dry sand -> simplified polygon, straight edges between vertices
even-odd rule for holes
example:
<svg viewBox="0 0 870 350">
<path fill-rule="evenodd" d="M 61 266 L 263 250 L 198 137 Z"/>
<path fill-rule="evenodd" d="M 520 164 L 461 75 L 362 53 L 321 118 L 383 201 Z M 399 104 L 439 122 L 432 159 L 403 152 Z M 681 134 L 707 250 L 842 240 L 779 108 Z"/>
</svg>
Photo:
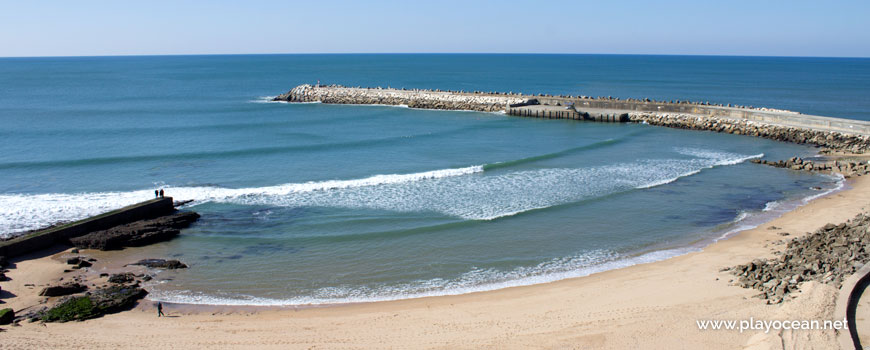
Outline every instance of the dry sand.
<svg viewBox="0 0 870 350">
<path fill-rule="evenodd" d="M 157 318 L 153 303 L 146 301 L 134 310 L 83 322 L 48 324 L 23 322 L 0 333 L 0 348 L 126 349 L 131 348 L 205 348 L 310 349 L 377 348 L 411 349 L 426 348 L 493 348 L 623 349 L 630 348 L 661 349 L 751 349 L 836 348 L 834 331 L 739 332 L 735 330 L 699 330 L 695 320 L 720 319 L 818 320 L 831 319 L 838 290 L 830 286 L 816 283 L 804 283 L 795 298 L 780 305 L 766 305 L 763 300 L 750 297 L 758 292 L 729 285 L 732 276 L 720 269 L 764 257 L 773 257 L 772 251 L 785 246 L 771 243 L 783 239 L 778 232 L 789 232 L 793 238 L 829 223 L 843 222 L 859 214 L 870 201 L 870 178 L 862 177 L 849 181 L 851 188 L 814 201 L 760 227 L 713 244 L 697 252 L 662 261 L 551 283 L 461 295 L 305 309 L 279 308 L 203 308 L 168 306 L 169 318 Z M 61 277 L 64 266 L 57 256 L 21 261 L 9 274 L 13 281 L 1 283 L 3 288 L 18 296 L 7 300 L 7 306 L 20 307 L 38 302 L 37 290 L 24 284 L 44 284 Z"/>
</svg>

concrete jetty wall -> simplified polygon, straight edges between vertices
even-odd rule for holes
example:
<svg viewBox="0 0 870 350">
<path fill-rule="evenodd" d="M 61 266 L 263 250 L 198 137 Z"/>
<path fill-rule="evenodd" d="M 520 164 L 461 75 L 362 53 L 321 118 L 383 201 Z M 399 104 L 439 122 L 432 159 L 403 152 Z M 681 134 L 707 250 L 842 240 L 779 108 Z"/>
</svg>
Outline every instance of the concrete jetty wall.
<svg viewBox="0 0 870 350">
<path fill-rule="evenodd" d="M 583 96 L 526 95 L 513 93 L 391 89 L 387 88 L 353 88 L 334 85 L 326 86 L 301 85 L 273 99 L 277 101 L 300 102 L 316 102 L 340 104 L 367 104 L 406 105 L 413 108 L 494 112 L 505 112 L 512 115 L 529 117 L 617 122 L 633 122 L 677 128 L 721 132 L 762 137 L 783 141 L 814 145 L 835 150 L 859 153 L 870 151 L 870 122 L 857 120 L 808 115 L 790 111 L 763 108 L 717 105 L 701 102 L 640 100 L 636 99 L 595 98 Z"/>
<path fill-rule="evenodd" d="M 80 236 L 95 231 L 103 230 L 140 220 L 149 219 L 169 214 L 175 211 L 172 197 L 165 197 L 146 201 L 75 222 L 31 233 L 5 241 L 0 242 L 0 255 L 8 257 L 14 257 L 50 247 L 56 244 L 66 244 L 70 238 Z"/>
</svg>

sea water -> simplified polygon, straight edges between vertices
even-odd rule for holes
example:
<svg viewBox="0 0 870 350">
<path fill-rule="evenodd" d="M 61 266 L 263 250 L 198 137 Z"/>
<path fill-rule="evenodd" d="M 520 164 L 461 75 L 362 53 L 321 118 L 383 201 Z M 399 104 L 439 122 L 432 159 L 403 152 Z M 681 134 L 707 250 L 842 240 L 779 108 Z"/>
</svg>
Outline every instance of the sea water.
<svg viewBox="0 0 870 350">
<path fill-rule="evenodd" d="M 254 55 L 250 56 L 181 56 L 0 59 L 0 234 L 7 236 L 59 222 L 77 219 L 152 198 L 154 189 L 163 188 L 169 197 L 195 200 L 185 208 L 199 212 L 203 217 L 174 240 L 128 251 L 124 254 L 181 259 L 190 269 L 156 273 L 149 298 L 162 301 L 216 304 L 300 305 L 382 300 L 461 293 L 552 281 L 661 259 L 691 251 L 742 228 L 750 227 L 843 184 L 839 178 L 760 166 L 747 160 L 814 156 L 816 149 L 751 137 L 669 129 L 636 124 L 608 124 L 512 117 L 497 113 L 416 110 L 402 107 L 272 103 L 269 98 L 304 83 L 500 91 L 705 101 L 780 108 L 812 114 L 869 120 L 870 60 L 849 59 L 574 55 Z"/>
</svg>

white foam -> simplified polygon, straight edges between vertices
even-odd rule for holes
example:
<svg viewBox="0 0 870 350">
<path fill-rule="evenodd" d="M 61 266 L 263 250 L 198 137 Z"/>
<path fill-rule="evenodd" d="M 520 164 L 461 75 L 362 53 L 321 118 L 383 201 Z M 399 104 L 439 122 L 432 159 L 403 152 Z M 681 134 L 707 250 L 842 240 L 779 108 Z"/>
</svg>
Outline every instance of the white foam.
<svg viewBox="0 0 870 350">
<path fill-rule="evenodd" d="M 655 251 L 636 256 L 624 257 L 609 251 L 598 251 L 571 257 L 553 259 L 533 267 L 521 267 L 508 271 L 503 271 L 492 269 L 476 269 L 469 271 L 454 279 L 435 278 L 388 286 L 364 287 L 329 287 L 317 289 L 309 295 L 280 299 L 228 293 L 203 293 L 157 289 L 152 290 L 148 298 L 155 301 L 208 305 L 236 305 L 291 306 L 320 305 L 384 301 L 450 295 L 455 295 L 501 289 L 511 287 L 547 283 L 565 279 L 587 276 L 595 273 L 663 260 L 698 250 L 698 248 L 681 248 Z"/>
<path fill-rule="evenodd" d="M 287 103 L 287 101 L 274 101 L 273 99 L 278 96 L 261 96 L 254 99 L 247 102 L 254 103 Z"/>
<path fill-rule="evenodd" d="M 15 233 L 39 228 L 63 221 L 72 221 L 95 215 L 139 202 L 153 197 L 153 189 L 126 192 L 107 192 L 62 194 L 0 195 L 0 236 L 7 237 Z M 177 187 L 159 186 L 167 189 L 169 195 L 179 199 L 193 199 L 195 205 L 210 201 L 235 203 L 256 202 L 254 198 L 273 197 L 278 198 L 292 194 L 310 192 L 395 184 L 471 174 L 484 171 L 482 166 L 472 166 L 463 168 L 445 169 L 407 174 L 376 175 L 366 178 L 351 180 L 333 180 L 316 182 L 296 183 L 262 187 L 233 189 L 216 187 Z"/>
<path fill-rule="evenodd" d="M 837 185 L 833 188 L 814 195 L 809 196 L 803 199 L 801 203 L 806 204 L 813 200 L 830 194 L 842 190 L 845 186 L 845 177 L 841 174 L 835 173 L 831 175 L 824 175 L 830 177 L 836 180 Z"/>
<path fill-rule="evenodd" d="M 491 174 L 483 175 L 483 165 L 406 174 L 377 175 L 360 179 L 323 181 L 248 188 L 194 187 L 164 187 L 169 195 L 181 200 L 194 199 L 193 206 L 208 202 L 293 207 L 325 207 L 359 209 L 374 209 L 401 212 L 432 212 L 472 220 L 490 220 L 515 215 L 529 211 L 635 189 L 644 189 L 669 183 L 711 167 L 734 164 L 756 157 L 730 153 L 696 150 L 689 152 L 697 158 L 680 159 L 638 160 L 634 162 L 584 168 L 549 168 L 511 172 L 510 168 L 495 169 Z M 0 195 L 0 232 L 13 233 L 46 226 L 59 221 L 76 220 L 135 203 L 153 196 L 153 189 L 140 191 L 69 194 Z"/>
<path fill-rule="evenodd" d="M 779 201 L 771 201 L 766 203 L 764 208 L 761 210 L 765 212 L 773 210 L 780 206 L 783 203 Z"/>
<path fill-rule="evenodd" d="M 358 209 L 362 208 L 404 212 L 432 212 L 472 220 L 492 220 L 529 211 L 635 189 L 643 189 L 663 185 L 712 167 L 736 164 L 762 155 L 749 156 L 731 153 L 692 149 L 678 149 L 679 153 L 691 155 L 693 159 L 678 159 L 638 160 L 634 162 L 583 168 L 548 168 L 511 172 L 510 167 L 492 170 L 492 174 L 480 176 L 467 176 L 485 172 L 482 165 L 407 174 L 377 175 L 360 179 L 322 181 L 247 188 L 195 187 L 165 187 L 168 194 L 180 200 L 193 199 L 192 207 L 207 202 L 294 207 L 329 207 Z M 76 220 L 135 203 L 153 196 L 152 189 L 127 192 L 110 192 L 67 194 L 0 195 L 0 231 L 8 234 L 46 226 L 55 222 Z"/>
<path fill-rule="evenodd" d="M 834 175 L 825 175 L 837 180 L 835 186 L 820 193 L 812 195 L 799 199 L 767 202 L 761 212 L 751 212 L 741 211 L 739 215 L 732 221 L 736 225 L 719 236 L 715 241 L 727 238 L 739 232 L 756 228 L 786 213 L 794 210 L 816 199 L 839 191 L 843 189 L 845 185 L 845 178 L 839 174 Z"/>
</svg>

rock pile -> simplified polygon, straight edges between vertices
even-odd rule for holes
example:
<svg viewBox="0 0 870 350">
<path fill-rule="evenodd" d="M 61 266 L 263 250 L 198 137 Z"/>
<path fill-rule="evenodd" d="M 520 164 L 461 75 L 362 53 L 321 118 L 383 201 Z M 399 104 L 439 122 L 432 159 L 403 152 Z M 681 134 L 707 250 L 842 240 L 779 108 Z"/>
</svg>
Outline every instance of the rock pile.
<svg viewBox="0 0 870 350">
<path fill-rule="evenodd" d="M 117 226 L 107 230 L 97 231 L 81 236 L 69 239 L 71 243 L 78 248 L 84 248 L 104 250 L 120 249 L 124 247 L 142 246 L 171 239 L 180 234 L 180 229 L 188 226 L 200 217 L 196 212 L 178 212 L 177 213 L 148 220 L 141 220 L 128 224 Z"/>
<path fill-rule="evenodd" d="M 843 280 L 870 260 L 870 232 L 870 216 L 860 214 L 848 222 L 837 225 L 829 224 L 807 236 L 790 240 L 785 251 L 776 259 L 757 259 L 747 264 L 726 269 L 739 278 L 734 284 L 746 288 L 752 288 L 763 292 L 757 296 L 773 304 L 782 302 L 786 296 L 803 282 L 812 280 L 830 284 L 839 287 Z"/>
<path fill-rule="evenodd" d="M 364 104 L 403 105 L 413 108 L 447 110 L 467 110 L 489 112 L 497 112 L 504 111 L 507 105 L 522 103 L 525 99 L 522 95 L 508 94 L 491 95 L 487 94 L 474 94 L 438 91 L 439 90 L 407 90 L 372 88 L 361 89 L 338 86 L 316 87 L 307 84 L 298 86 L 286 93 L 275 97 L 273 101 L 302 102 L 317 102 L 337 104 Z"/>
<path fill-rule="evenodd" d="M 807 144 L 834 150 L 859 154 L 870 150 L 870 136 L 855 135 L 836 132 L 814 130 L 766 124 L 752 121 L 693 115 L 658 113 L 634 112 L 628 114 L 631 122 L 644 123 L 651 125 L 683 129 L 710 131 L 759 137 L 785 142 L 790 142 L 800 144 Z"/>
<path fill-rule="evenodd" d="M 73 257 L 68 259 L 67 259 L 66 263 L 70 265 L 74 265 L 72 269 L 79 269 L 87 267 L 91 267 L 93 264 L 91 263 L 97 260 L 93 259 L 87 259 L 83 257 Z"/>
<path fill-rule="evenodd" d="M 779 168 L 785 168 L 793 170 L 797 170 L 813 172 L 836 172 L 842 174 L 847 178 L 854 176 L 870 175 L 870 164 L 866 163 L 841 161 L 816 162 L 809 160 L 804 160 L 798 157 L 794 157 L 788 160 L 772 161 L 754 159 L 749 162 L 760 164 L 767 165 Z"/>
</svg>

